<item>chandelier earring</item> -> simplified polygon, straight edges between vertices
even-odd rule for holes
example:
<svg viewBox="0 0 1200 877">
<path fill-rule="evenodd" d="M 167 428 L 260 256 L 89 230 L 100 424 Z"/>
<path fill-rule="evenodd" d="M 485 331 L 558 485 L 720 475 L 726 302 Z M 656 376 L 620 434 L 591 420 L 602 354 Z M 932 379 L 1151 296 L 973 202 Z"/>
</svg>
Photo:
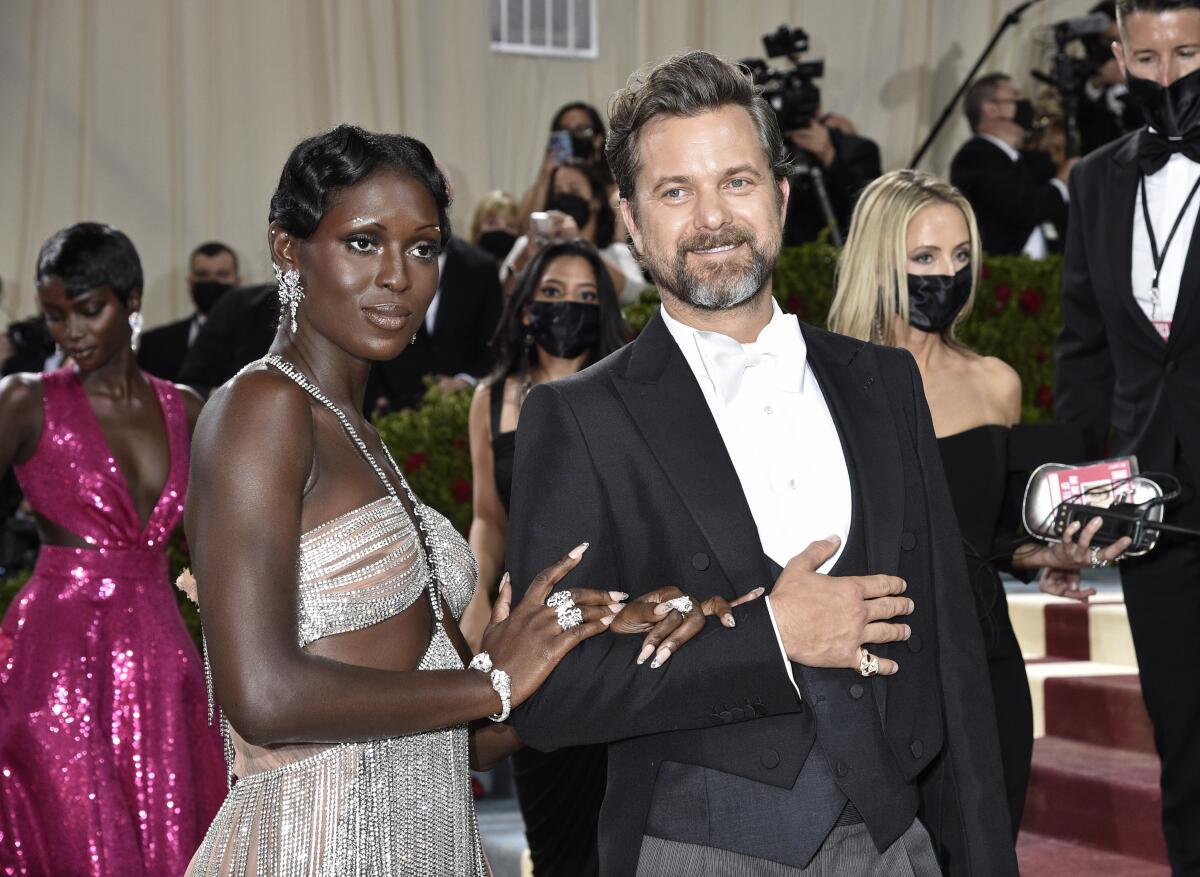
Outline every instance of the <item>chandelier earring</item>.
<svg viewBox="0 0 1200 877">
<path fill-rule="evenodd" d="M 136 354 L 140 346 L 140 340 L 144 325 L 144 318 L 140 310 L 132 312 L 128 317 L 128 321 L 131 331 L 130 346 L 132 351 Z"/>
<path fill-rule="evenodd" d="M 297 311 L 306 294 L 300 282 L 300 274 L 293 268 L 284 272 L 276 263 L 273 267 L 278 289 L 278 294 L 280 302 L 280 322 L 282 323 L 286 311 L 290 319 L 290 329 L 294 335 L 297 331 L 297 324 L 296 319 Z"/>
</svg>

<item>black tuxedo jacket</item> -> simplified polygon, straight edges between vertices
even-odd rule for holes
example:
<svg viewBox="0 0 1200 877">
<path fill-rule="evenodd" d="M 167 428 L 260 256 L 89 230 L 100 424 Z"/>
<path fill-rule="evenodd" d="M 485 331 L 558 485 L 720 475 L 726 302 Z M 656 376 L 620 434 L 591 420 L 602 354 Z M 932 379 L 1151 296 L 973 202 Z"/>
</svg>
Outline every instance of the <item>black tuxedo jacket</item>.
<svg viewBox="0 0 1200 877">
<path fill-rule="evenodd" d="M 142 336 L 137 356 L 139 366 L 145 371 L 162 379 L 174 382 L 178 380 L 182 365 L 189 348 L 188 341 L 193 317 L 188 317 L 145 332 Z"/>
<path fill-rule="evenodd" d="M 659 771 L 667 762 L 711 768 L 779 788 L 792 788 L 817 737 L 841 788 L 858 805 L 878 847 L 884 848 L 910 824 L 913 812 L 890 814 L 873 807 L 871 789 L 886 782 L 907 784 L 949 874 L 1016 874 L 980 634 L 956 524 L 916 366 L 907 353 L 853 341 L 802 324 L 810 363 L 830 406 L 856 486 L 870 572 L 903 575 L 916 605 L 910 641 L 878 649 L 898 660 L 902 671 L 888 680 L 886 722 L 880 732 L 877 708 L 854 671 L 795 667 L 803 699 L 791 687 L 764 600 L 736 608 L 737 627 L 727 630 L 713 621 L 660 670 L 634 664 L 642 638 L 603 634 L 573 649 L 538 692 L 512 714 L 515 728 L 531 746 L 542 749 L 601 742 L 609 744 L 609 780 L 599 828 L 601 871 L 611 875 L 634 874 L 652 797 L 673 771 Z M 659 315 L 653 316 L 638 340 L 576 376 L 534 388 L 523 408 L 518 435 L 508 540 L 508 567 L 519 592 L 537 572 L 582 540 L 592 545 L 563 586 L 584 585 L 639 594 L 670 583 L 701 600 L 717 594 L 730 599 L 772 579 L 744 493 L 698 383 Z M 857 769 L 863 744 L 885 748 L 882 774 Z M 866 734 L 848 731 L 866 714 L 874 724 Z M 764 811 L 751 817 L 769 825 L 774 814 Z"/>
<path fill-rule="evenodd" d="M 1047 241 L 1051 251 L 1060 251 L 1068 216 L 1067 205 L 1057 187 L 1049 182 L 1055 176 L 1055 168 L 1046 153 L 1024 152 L 1016 163 L 997 145 L 977 135 L 963 145 L 952 160 L 950 174 L 951 183 L 962 191 L 975 212 L 984 251 L 990 254 L 1019 254 L 1035 228 L 1046 222 L 1053 223 L 1058 233 L 1058 243 Z"/>
<path fill-rule="evenodd" d="M 1189 238 L 1182 231 L 1171 246 L 1189 246 L 1169 340 L 1164 342 L 1133 297 L 1131 283 L 1133 220 L 1140 172 L 1136 158 L 1143 128 L 1089 154 L 1070 174 L 1071 214 L 1064 267 L 1062 296 L 1063 328 L 1056 346 L 1057 391 L 1055 412 L 1059 420 L 1083 426 L 1092 458 L 1102 456 L 1110 423 L 1113 429 L 1113 454 L 1137 454 L 1141 471 L 1174 471 L 1177 449 L 1194 464 L 1200 461 L 1200 304 L 1200 221 Z"/>
<path fill-rule="evenodd" d="M 272 283 L 231 290 L 221 297 L 211 310 L 192 347 L 188 350 L 181 367 L 178 380 L 206 394 L 231 378 L 244 366 L 265 355 L 275 336 L 278 321 L 279 309 L 276 285 Z"/>
<path fill-rule="evenodd" d="M 394 408 L 407 407 L 417 404 L 424 394 L 423 377 L 436 374 L 452 376 L 463 373 L 479 377 L 492 370 L 493 360 L 489 345 L 499 319 L 502 297 L 497 264 L 491 255 L 459 238 L 453 236 L 447 246 L 447 254 L 440 283 L 440 298 L 431 335 L 422 324 L 411 346 L 400 356 L 373 369 L 372 387 L 368 393 L 370 400 L 384 395 Z"/>
</svg>

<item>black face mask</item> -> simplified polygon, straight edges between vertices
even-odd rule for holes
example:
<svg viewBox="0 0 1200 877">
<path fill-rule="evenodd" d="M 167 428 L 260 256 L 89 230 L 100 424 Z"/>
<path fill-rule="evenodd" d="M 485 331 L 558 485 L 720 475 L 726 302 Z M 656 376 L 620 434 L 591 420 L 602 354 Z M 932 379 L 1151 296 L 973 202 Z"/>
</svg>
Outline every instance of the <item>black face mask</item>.
<svg viewBox="0 0 1200 877">
<path fill-rule="evenodd" d="M 587 224 L 591 217 L 591 205 L 587 200 L 578 195 L 567 193 L 560 193 L 552 197 L 547 205 L 547 210 L 557 210 L 571 217 L 576 223 L 581 232 Z"/>
<path fill-rule="evenodd" d="M 479 246 L 493 256 L 499 262 L 503 262 L 516 242 L 516 236 L 503 230 L 493 230 L 481 234 L 479 240 Z"/>
<path fill-rule="evenodd" d="M 566 359 L 572 359 L 592 348 L 600 337 L 600 309 L 598 305 L 579 302 L 563 302 L 533 301 L 528 305 L 529 329 L 534 340 L 549 354 Z"/>
<path fill-rule="evenodd" d="M 1130 100 L 1140 111 L 1146 122 L 1161 135 L 1169 139 L 1180 139 L 1192 133 L 1200 126 L 1200 70 L 1195 70 L 1165 87 L 1156 82 L 1127 74 L 1128 95 Z"/>
<path fill-rule="evenodd" d="M 918 329 L 932 333 L 941 333 L 950 327 L 970 297 L 972 285 L 972 272 L 970 267 L 965 267 L 952 276 L 907 274 L 909 301 L 909 324 Z"/>
<path fill-rule="evenodd" d="M 1026 131 L 1032 130 L 1034 126 L 1034 108 L 1032 103 L 1027 99 L 1020 99 L 1015 102 L 1015 113 L 1013 119 L 1014 122 Z"/>
<path fill-rule="evenodd" d="M 198 312 L 206 315 L 216 303 L 225 293 L 234 288 L 232 284 L 228 284 L 216 281 L 199 281 L 191 285 L 192 296 Z"/>
</svg>

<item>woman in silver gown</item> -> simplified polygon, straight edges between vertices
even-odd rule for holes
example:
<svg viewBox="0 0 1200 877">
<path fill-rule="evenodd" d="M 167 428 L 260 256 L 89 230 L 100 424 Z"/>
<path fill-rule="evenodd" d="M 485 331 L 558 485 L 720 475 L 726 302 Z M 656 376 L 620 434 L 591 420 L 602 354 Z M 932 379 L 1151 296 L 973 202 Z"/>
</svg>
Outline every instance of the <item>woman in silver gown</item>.
<svg viewBox="0 0 1200 877">
<path fill-rule="evenodd" d="M 373 134 L 346 125 L 300 143 L 288 160 L 271 203 L 269 241 L 280 285 L 282 320 L 271 352 L 216 392 L 196 429 L 186 519 L 216 699 L 222 706 L 233 786 L 189 869 L 189 875 L 485 875 L 467 768 L 492 763 L 520 744 L 501 720 L 538 687 L 559 659 L 581 640 L 607 630 L 625 595 L 573 587 L 573 606 L 547 607 L 547 596 L 587 548 L 582 544 L 542 574 L 516 608 L 503 588 L 479 655 L 473 661 L 455 623 L 471 599 L 478 575 L 468 545 L 443 517 L 419 501 L 362 412 L 370 363 L 395 358 L 411 342 L 437 289 L 439 251 L 449 238 L 447 186 L 426 146 L 406 136 Z"/>
</svg>

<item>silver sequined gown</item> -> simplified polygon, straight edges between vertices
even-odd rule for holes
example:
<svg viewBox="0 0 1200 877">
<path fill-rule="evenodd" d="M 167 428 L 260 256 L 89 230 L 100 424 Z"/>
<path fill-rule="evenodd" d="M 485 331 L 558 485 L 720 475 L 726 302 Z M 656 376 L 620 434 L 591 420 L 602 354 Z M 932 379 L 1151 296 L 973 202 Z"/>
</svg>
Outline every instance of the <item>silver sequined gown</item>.
<svg viewBox="0 0 1200 877">
<path fill-rule="evenodd" d="M 461 726 L 366 742 L 258 747 L 247 743 L 228 725 L 236 781 L 187 872 L 190 877 L 325 875 L 486 875 L 471 792 L 467 726 Z M 326 636 L 364 628 L 402 612 L 429 590 L 441 593 L 457 619 L 471 600 L 477 578 L 476 563 L 465 541 L 442 515 L 424 505 L 419 510 L 434 563 L 430 564 L 411 518 L 395 496 L 387 496 L 321 525 L 301 536 L 299 554 L 299 642 L 302 647 Z M 463 669 L 463 664 L 442 627 L 440 601 L 435 599 L 435 631 L 419 665 L 420 670 Z M 440 573 L 435 584 L 429 566 Z"/>
</svg>

